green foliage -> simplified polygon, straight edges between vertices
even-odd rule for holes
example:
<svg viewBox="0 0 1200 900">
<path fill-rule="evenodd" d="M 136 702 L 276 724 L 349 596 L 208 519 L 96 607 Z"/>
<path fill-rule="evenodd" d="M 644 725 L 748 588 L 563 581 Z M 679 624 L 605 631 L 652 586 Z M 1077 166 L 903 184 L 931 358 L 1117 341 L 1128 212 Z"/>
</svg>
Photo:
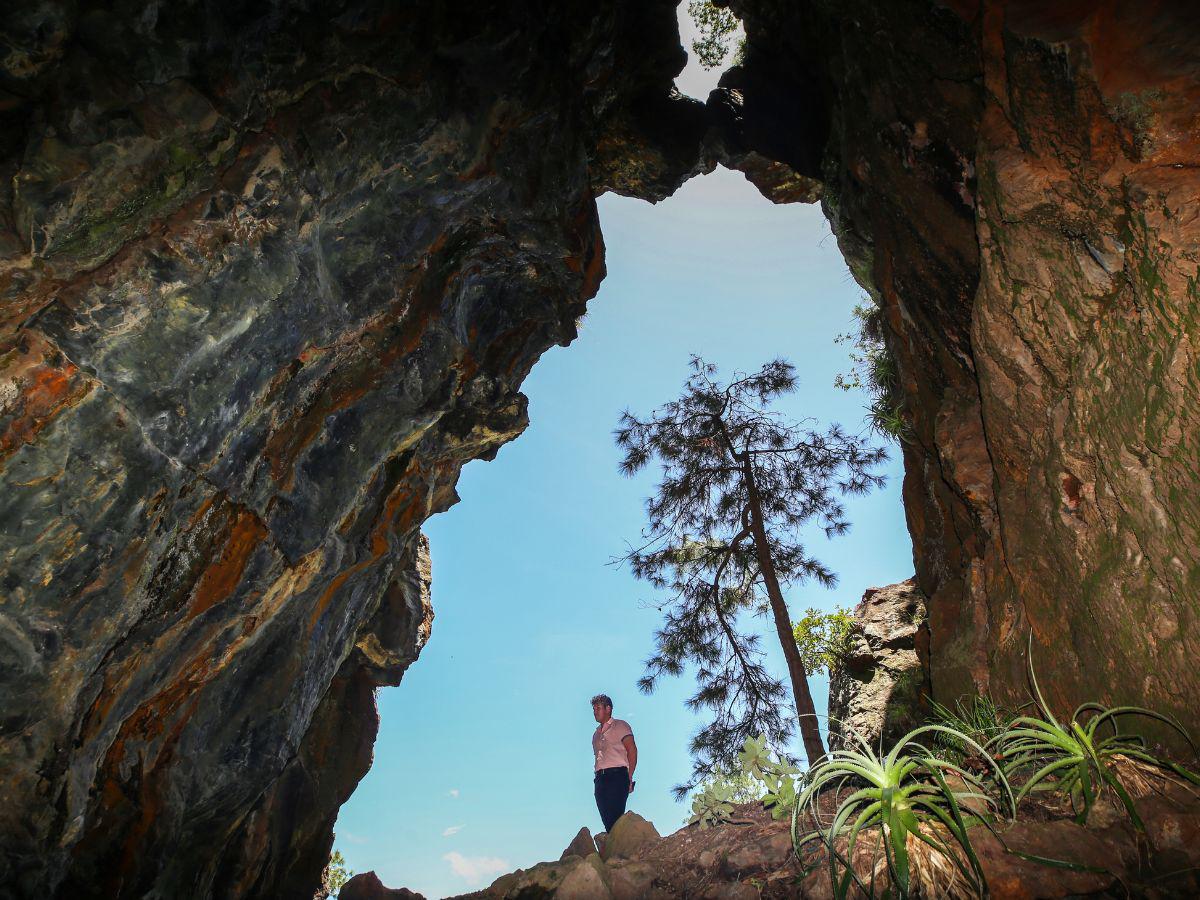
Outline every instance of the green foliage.
<svg viewBox="0 0 1200 900">
<path fill-rule="evenodd" d="M 700 32 L 700 37 L 692 42 L 692 49 L 705 69 L 712 69 L 721 65 L 728 53 L 730 41 L 739 24 L 737 17 L 729 10 L 716 7 L 710 0 L 690 0 L 687 10 Z"/>
<path fill-rule="evenodd" d="M 334 850 L 322 874 L 322 883 L 318 897 L 335 897 L 344 885 L 355 874 L 347 866 L 346 861 L 340 851 Z"/>
<path fill-rule="evenodd" d="M 770 810 L 777 821 L 790 813 L 796 801 L 796 780 L 799 770 L 785 759 L 776 757 L 769 748 L 766 736 L 747 737 L 737 756 L 737 765 L 730 769 L 719 770 L 703 782 L 693 797 L 692 812 L 687 824 L 699 823 L 703 828 L 729 821 L 734 806 L 758 801 Z"/>
<path fill-rule="evenodd" d="M 882 437 L 906 441 L 910 430 L 906 417 L 895 359 L 884 340 L 882 311 L 872 303 L 855 305 L 852 312 L 857 324 L 855 332 L 843 334 L 836 338 L 837 343 L 852 343 L 853 347 L 849 355 L 853 366 L 849 373 L 836 375 L 834 385 L 843 390 L 863 390 L 871 400 L 867 408 L 867 419 L 871 429 Z"/>
<path fill-rule="evenodd" d="M 1165 97 L 1160 90 L 1151 89 L 1140 92 L 1122 92 L 1106 104 L 1110 117 L 1130 133 L 1135 147 L 1139 153 L 1144 153 L 1148 147 L 1157 109 Z"/>
<path fill-rule="evenodd" d="M 806 671 L 811 673 L 824 669 L 830 672 L 839 667 L 849 648 L 849 640 L 854 620 L 845 608 L 839 606 L 827 614 L 811 607 L 807 610 L 805 616 L 793 625 L 793 634 L 799 649 Z"/>
<path fill-rule="evenodd" d="M 901 898 L 909 896 L 912 885 L 910 839 L 925 845 L 944 858 L 979 895 L 986 892 L 986 879 L 969 837 L 967 828 L 1000 812 L 1000 804 L 989 795 L 981 778 L 931 752 L 918 738 L 944 735 L 973 749 L 991 762 L 985 751 L 967 735 L 941 725 L 926 725 L 903 736 L 885 756 L 875 751 L 858 735 L 851 733 L 860 748 L 833 751 L 811 770 L 792 817 L 792 835 L 798 857 L 806 845 L 818 841 L 826 847 L 834 896 L 846 898 L 853 883 L 867 896 L 874 896 L 874 883 L 864 883 L 852 866 L 856 844 L 869 832 L 874 832 L 877 847 L 881 843 L 892 885 Z M 818 801 L 822 789 L 850 790 L 825 825 Z M 802 838 L 798 832 L 799 813 L 807 806 L 818 828 Z M 1011 791 L 1001 769 L 992 763 L 993 774 L 1010 809 L 1014 808 Z M 835 841 L 846 839 L 845 854 L 838 850 Z"/>
<path fill-rule="evenodd" d="M 716 777 L 707 783 L 703 783 L 696 791 L 693 797 L 691 807 L 692 814 L 686 823 L 691 824 L 699 823 L 702 828 L 711 827 L 730 820 L 734 805 L 738 803 L 739 785 L 731 780 Z"/>
<path fill-rule="evenodd" d="M 1199 786 L 1200 776 L 1151 754 L 1142 736 L 1120 732 L 1119 718 L 1123 716 L 1141 716 L 1165 723 L 1177 731 L 1191 744 L 1190 736 L 1173 718 L 1147 709 L 1129 706 L 1109 707 L 1093 702 L 1081 704 L 1067 722 L 1058 722 L 1048 707 L 1038 685 L 1030 654 L 1029 675 L 1039 716 L 1022 716 L 1014 719 L 1009 727 L 992 741 L 995 751 L 1004 761 L 1004 771 L 1010 778 L 1019 773 L 1031 773 L 1016 797 L 1018 803 L 1035 790 L 1052 790 L 1068 793 L 1079 824 L 1085 823 L 1097 799 L 1106 787 L 1116 794 L 1135 828 L 1144 833 L 1145 828 L 1124 782 L 1123 772 L 1135 773 L 1139 765 L 1170 771 Z"/>
<path fill-rule="evenodd" d="M 974 696 L 968 699 L 960 696 L 952 708 L 930 700 L 931 718 L 935 723 L 948 727 L 952 732 L 965 734 L 977 745 L 986 746 L 1007 729 L 1013 717 L 1012 713 L 986 696 Z M 972 747 L 959 741 L 951 734 L 944 733 L 934 738 L 934 746 L 940 756 L 962 763 L 977 761 Z"/>
<path fill-rule="evenodd" d="M 779 819 L 790 812 L 796 800 L 795 777 L 800 773 L 798 769 L 785 759 L 775 757 L 767 746 L 766 736 L 748 737 L 738 755 L 740 770 L 760 782 L 766 790 L 761 797 L 762 804 L 770 809 L 774 818 Z"/>
</svg>

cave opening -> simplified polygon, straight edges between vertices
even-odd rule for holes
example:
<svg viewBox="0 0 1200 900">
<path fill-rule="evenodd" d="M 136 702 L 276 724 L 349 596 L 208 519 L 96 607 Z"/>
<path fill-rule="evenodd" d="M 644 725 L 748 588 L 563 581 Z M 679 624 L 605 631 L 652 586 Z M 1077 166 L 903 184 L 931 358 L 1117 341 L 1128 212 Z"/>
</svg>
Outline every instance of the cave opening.
<svg viewBox="0 0 1200 900">
<path fill-rule="evenodd" d="M 620 478 L 610 432 L 622 407 L 649 410 L 676 394 L 693 351 L 731 371 L 779 355 L 802 364 L 797 413 L 857 426 L 864 398 L 834 391 L 856 289 L 815 206 L 773 207 L 717 163 L 745 172 L 774 200 L 821 196 L 851 270 L 878 300 L 914 438 L 904 444 L 906 530 L 896 498 L 875 493 L 850 508 L 854 531 L 823 554 L 843 580 L 836 594 L 800 588 L 794 606 L 854 603 L 862 588 L 916 573 L 930 611 L 918 662 L 936 702 L 980 694 L 1011 708 L 1027 701 L 1031 657 L 1055 711 L 1133 704 L 1174 717 L 1196 734 L 1200 517 L 1196 515 L 1198 248 L 1196 207 L 1200 25 L 1185 4 L 728 1 L 748 32 L 744 63 L 706 105 L 669 90 L 683 59 L 673 1 L 569 4 L 256 4 L 24 4 L 0 26 L 0 119 L 0 524 L 1 894 L 19 896 L 312 896 L 342 803 L 377 758 L 337 829 L 350 864 L 438 895 L 478 886 L 497 870 L 553 854 L 594 811 L 587 785 L 588 695 L 605 690 L 637 729 L 643 752 L 635 805 L 668 832 L 683 818 L 667 792 L 686 767 L 688 677 L 643 698 L 633 688 L 657 621 L 647 588 L 605 564 L 637 534 L 648 483 Z M 1092 881 L 1098 893 L 1136 882 L 1153 894 L 1178 874 L 1196 896 L 1194 839 L 1145 861 L 1143 835 L 1106 830 L 1100 861 L 1138 860 Z M 421 663 L 429 612 L 419 529 L 453 500 L 462 465 L 497 454 L 462 477 L 463 505 L 431 522 L 437 624 Z M 1147 819 L 1160 835 L 1188 834 L 1200 815 L 1158 808 Z M 1163 723 L 1143 736 L 1195 769 L 1194 751 Z M 405 677 L 405 690 L 383 692 L 384 734 L 377 749 L 375 690 Z M 1054 811 L 1047 834 L 1079 833 Z M 893 452 L 889 492 L 900 491 L 899 453 Z"/>
<path fill-rule="evenodd" d="M 459 481 L 460 504 L 426 523 L 433 563 L 432 594 L 435 617 L 430 640 L 398 689 L 382 689 L 378 694 L 381 722 L 373 766 L 339 815 L 335 845 L 353 871 L 374 870 L 384 882 L 440 897 L 486 887 L 496 876 L 554 856 L 582 824 L 600 831 L 589 780 L 590 695 L 606 691 L 638 733 L 638 788 L 629 805 L 668 833 L 685 821 L 687 806 L 669 792 L 690 770 L 687 743 L 703 718 L 683 705 L 693 689 L 690 672 L 644 697 L 634 687 L 662 616 L 649 603 L 654 591 L 609 561 L 637 537 L 654 472 L 626 480 L 618 471 L 612 432 L 622 408 L 649 409 L 676 395 L 693 352 L 729 370 L 753 370 L 778 355 L 797 363 L 801 387 L 780 405 L 786 415 L 866 431 L 863 393 L 836 389 L 834 379 L 849 367 L 848 346 L 835 340 L 852 329 L 852 308 L 863 301 L 817 204 L 772 205 L 740 173 L 719 167 L 656 205 L 607 193 L 598 200 L 608 272 L 570 347 L 550 350 L 525 380 L 531 426 L 492 461 L 468 464 Z M 900 498 L 902 469 L 898 444 L 890 442 L 886 488 L 847 501 L 852 529 L 846 536 L 827 541 L 814 527 L 805 539 L 841 578 L 835 591 L 805 581 L 788 592 L 794 618 L 808 608 L 853 607 L 866 588 L 901 581 L 912 573 L 912 552 Z M 829 681 L 823 673 L 810 680 L 822 714 Z M 771 667 L 787 671 L 777 646 L 768 645 Z M 765 633 L 770 623 L 760 618 L 753 630 Z"/>
</svg>

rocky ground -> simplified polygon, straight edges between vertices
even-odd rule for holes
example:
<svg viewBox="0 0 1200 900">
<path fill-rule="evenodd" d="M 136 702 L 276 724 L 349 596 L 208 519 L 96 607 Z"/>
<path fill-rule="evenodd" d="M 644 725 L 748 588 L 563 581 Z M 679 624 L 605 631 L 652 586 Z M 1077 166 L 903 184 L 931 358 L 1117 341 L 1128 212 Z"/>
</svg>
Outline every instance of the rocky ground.
<svg viewBox="0 0 1200 900">
<path fill-rule="evenodd" d="M 696 900 L 756 900 L 760 898 L 833 898 L 826 855 L 819 848 L 806 852 L 803 865 L 793 853 L 789 820 L 777 821 L 757 803 L 736 807 L 732 822 L 711 828 L 690 825 L 664 837 L 636 813 L 626 813 L 595 853 L 585 828 L 559 859 L 502 876 L 486 889 L 457 900 L 629 900 L 681 898 Z M 1144 772 L 1127 779 L 1147 831 L 1138 835 L 1118 803 L 1107 797 L 1097 802 L 1085 827 L 1074 823 L 1069 806 L 1051 796 L 1025 801 L 1014 824 L 998 826 L 995 835 L 982 826 L 971 829 L 972 842 L 984 869 L 991 897 L 1006 900 L 1093 897 L 1134 897 L 1155 900 L 1200 896 L 1200 794 L 1174 780 Z M 973 897 L 940 860 L 913 851 L 914 892 L 921 897 Z M 388 892 L 372 873 L 357 876 L 342 889 L 341 900 L 415 897 L 413 893 Z M 866 881 L 873 869 L 879 897 L 885 895 L 887 869 L 869 840 L 855 853 L 855 868 Z M 821 799 L 822 813 L 832 812 L 835 799 L 831 792 Z M 1057 860 L 1059 865 L 1032 861 L 1031 856 Z M 811 818 L 805 815 L 802 828 L 811 828 Z"/>
</svg>

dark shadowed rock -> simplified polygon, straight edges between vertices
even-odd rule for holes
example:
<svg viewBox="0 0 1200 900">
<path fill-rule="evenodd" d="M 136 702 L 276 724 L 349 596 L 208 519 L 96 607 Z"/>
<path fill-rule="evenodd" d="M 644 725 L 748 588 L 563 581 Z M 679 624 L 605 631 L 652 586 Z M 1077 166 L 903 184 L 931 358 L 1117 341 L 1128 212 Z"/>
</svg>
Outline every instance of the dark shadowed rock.
<svg viewBox="0 0 1200 900">
<path fill-rule="evenodd" d="M 918 585 L 929 600 L 931 685 L 935 701 L 985 693 L 1010 706 L 1028 700 L 1025 650 L 1030 633 L 1047 700 L 1059 711 L 1090 700 L 1152 707 L 1200 731 L 1200 628 L 1195 573 L 1200 571 L 1200 520 L 1193 501 L 1200 489 L 1200 379 L 1195 375 L 1200 221 L 1192 214 L 1200 178 L 1193 162 L 1200 156 L 1200 7 L 1193 3 L 1131 4 L 1108 16 L 1094 4 L 1057 0 L 1031 4 L 856 0 L 731 0 L 747 32 L 744 63 L 709 103 L 733 120 L 730 153 L 754 152 L 822 182 L 822 203 L 854 278 L 882 308 L 886 343 L 895 359 L 910 432 L 900 448 L 905 464 L 904 496 Z"/>
<path fill-rule="evenodd" d="M 926 683 L 924 668 L 918 653 L 919 640 L 926 626 L 926 601 L 913 578 L 889 587 L 868 589 L 852 614 L 854 620 L 846 658 L 831 672 L 829 694 L 829 745 L 832 750 L 846 747 L 852 730 L 872 746 L 878 746 L 881 736 L 885 746 L 923 721 L 925 710 L 922 702 Z"/>
<path fill-rule="evenodd" d="M 404 888 L 393 889 L 385 887 L 374 872 L 370 872 L 357 874 L 347 881 L 338 893 L 338 900 L 425 900 L 423 895 Z"/>
<path fill-rule="evenodd" d="M 702 169 L 703 106 L 670 93 L 683 60 L 673 2 L 530 4 L 211 2 L 112 6 L 49 1 L 15 4 L 0 27 L 0 405 L 0 756 L 5 802 L 0 810 L 0 886 L 19 897 L 311 897 L 329 852 L 336 813 L 369 766 L 376 725 L 374 690 L 399 681 L 427 639 L 432 619 L 418 529 L 428 516 L 453 504 L 461 465 L 493 454 L 528 424 L 520 383 L 545 349 L 569 342 L 605 271 L 594 196 L 609 189 L 657 200 Z"/>
</svg>

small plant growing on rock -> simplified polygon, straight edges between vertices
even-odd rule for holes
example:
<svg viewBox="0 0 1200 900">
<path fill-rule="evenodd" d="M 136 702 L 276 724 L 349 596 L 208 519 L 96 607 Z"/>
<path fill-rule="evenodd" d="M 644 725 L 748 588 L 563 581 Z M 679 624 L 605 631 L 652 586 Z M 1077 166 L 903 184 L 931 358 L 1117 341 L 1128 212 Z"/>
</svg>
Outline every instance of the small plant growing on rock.
<svg viewBox="0 0 1200 900">
<path fill-rule="evenodd" d="M 1014 717 L 1012 713 L 986 696 L 975 696 L 968 699 L 961 697 L 950 707 L 930 700 L 931 719 L 937 724 L 943 725 L 955 732 L 967 735 L 978 745 L 986 746 L 1008 728 Z M 965 745 L 948 735 L 942 735 L 934 740 L 933 746 L 940 756 L 978 770 L 982 765 L 969 746 Z"/>
<path fill-rule="evenodd" d="M 707 828 L 730 821 L 734 808 L 736 787 L 727 780 L 715 780 L 702 786 L 695 794 L 692 801 L 692 814 L 687 824 L 699 824 L 701 828 Z"/>
<path fill-rule="evenodd" d="M 761 783 L 766 791 L 760 798 L 764 806 L 771 810 L 774 818 L 779 819 L 791 812 L 796 800 L 796 777 L 801 771 L 786 760 L 775 758 L 767 746 L 766 736 L 747 738 L 738 756 L 741 770 Z"/>
<path fill-rule="evenodd" d="M 850 353 L 852 368 L 849 373 L 836 375 L 834 385 L 843 390 L 863 390 L 871 400 L 867 410 L 867 420 L 871 430 L 883 437 L 900 441 L 907 440 L 911 430 L 906 418 L 902 392 L 899 383 L 896 361 L 884 339 L 882 310 L 871 301 L 854 306 L 853 313 L 857 326 L 857 332 L 843 334 L 836 338 L 836 343 L 852 343 L 854 348 Z"/>
<path fill-rule="evenodd" d="M 1077 823 L 1084 824 L 1098 798 L 1107 787 L 1116 795 L 1134 826 L 1143 833 L 1145 828 L 1126 783 L 1144 777 L 1147 770 L 1157 773 L 1168 771 L 1200 786 L 1200 777 L 1178 765 L 1160 759 L 1149 752 L 1145 739 L 1138 735 L 1120 732 L 1118 720 L 1121 716 L 1140 716 L 1163 722 L 1181 734 L 1195 750 L 1190 737 L 1178 722 L 1170 717 L 1145 708 L 1128 706 L 1109 707 L 1093 702 L 1081 704 L 1067 721 L 1061 722 L 1054 717 L 1041 692 L 1029 652 L 1029 676 L 1037 708 L 1041 716 L 1022 716 L 1013 720 L 1009 727 L 992 741 L 989 748 L 1004 760 L 1004 771 L 1009 778 L 1031 772 L 1016 797 L 1017 804 L 1034 791 L 1051 790 L 1064 792 L 1069 796 Z"/>
<path fill-rule="evenodd" d="M 792 836 L 797 855 L 803 864 L 803 847 L 817 840 L 826 847 L 834 895 L 841 900 L 855 884 L 866 896 L 874 896 L 875 871 L 865 881 L 854 868 L 855 849 L 866 832 L 875 831 L 882 847 L 890 884 L 902 899 L 909 896 L 914 887 L 913 862 L 927 870 L 925 883 L 949 878 L 978 895 L 987 892 L 984 873 L 967 832 L 971 825 L 988 820 L 1001 811 L 1001 803 L 990 796 L 980 778 L 953 763 L 939 758 L 918 739 L 946 735 L 974 750 L 990 762 L 1008 808 L 1016 808 L 1003 772 L 969 736 L 941 725 L 926 725 L 903 736 L 885 756 L 875 750 L 856 733 L 850 732 L 859 749 L 836 750 L 809 771 L 808 782 L 793 811 Z M 843 788 L 850 790 L 825 825 L 819 805 L 820 792 L 832 787 L 839 797 Z M 817 829 L 801 837 L 798 832 L 799 814 L 807 807 Z M 955 891 L 943 889 L 932 895 L 944 896 Z M 844 839 L 844 851 L 837 846 Z"/>
<path fill-rule="evenodd" d="M 844 608 L 839 606 L 827 613 L 813 608 L 807 610 L 805 616 L 793 625 L 793 634 L 800 651 L 806 670 L 812 672 L 825 669 L 828 673 L 839 667 L 845 658 L 854 621 L 852 615 Z"/>
</svg>

